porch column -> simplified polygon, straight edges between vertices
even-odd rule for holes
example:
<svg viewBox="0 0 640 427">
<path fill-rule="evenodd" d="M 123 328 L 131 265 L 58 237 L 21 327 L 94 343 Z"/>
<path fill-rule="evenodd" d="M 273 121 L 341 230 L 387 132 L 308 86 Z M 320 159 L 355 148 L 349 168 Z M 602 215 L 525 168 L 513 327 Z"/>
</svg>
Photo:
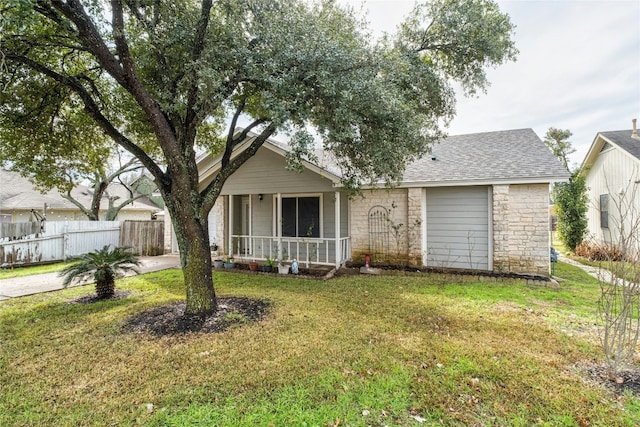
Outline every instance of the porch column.
<svg viewBox="0 0 640 427">
<path fill-rule="evenodd" d="M 228 199 L 229 207 L 228 211 L 229 215 L 228 222 L 228 255 L 231 256 L 233 255 L 233 227 L 234 229 L 233 218 L 234 212 L 233 205 L 234 207 L 233 200 L 233 195 L 229 194 Z"/>
<path fill-rule="evenodd" d="M 335 195 L 335 252 L 336 260 L 335 264 L 337 270 L 341 265 L 341 252 L 340 227 L 341 223 L 340 214 L 341 209 L 340 208 L 340 192 L 336 190 Z"/>
<path fill-rule="evenodd" d="M 276 225 L 277 247 L 278 252 L 275 256 L 280 260 L 282 256 L 282 206 L 281 193 L 277 193 L 276 198 Z"/>
</svg>

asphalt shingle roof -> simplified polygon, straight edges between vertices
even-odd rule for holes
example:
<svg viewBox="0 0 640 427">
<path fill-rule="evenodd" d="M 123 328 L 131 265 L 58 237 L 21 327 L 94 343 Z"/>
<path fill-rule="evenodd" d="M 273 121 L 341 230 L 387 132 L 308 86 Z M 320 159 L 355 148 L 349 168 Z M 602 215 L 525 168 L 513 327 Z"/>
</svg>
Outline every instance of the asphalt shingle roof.
<svg viewBox="0 0 640 427">
<path fill-rule="evenodd" d="M 640 159 L 640 139 L 635 138 L 631 137 L 632 133 L 631 129 L 627 130 L 611 131 L 599 132 L 599 134 L 620 147 L 638 159 Z"/>
<path fill-rule="evenodd" d="M 432 154 L 417 160 L 407 166 L 401 185 L 415 185 L 421 183 L 460 183 L 468 185 L 474 182 L 481 182 L 485 185 L 489 182 L 514 182 L 519 181 L 540 183 L 567 180 L 570 174 L 533 130 L 528 128 L 451 136 L 447 137 L 432 147 Z M 322 150 L 317 150 L 312 163 L 339 178 L 343 175 L 332 153 Z M 288 144 L 269 139 L 268 143 L 284 151 L 290 150 Z"/>
<path fill-rule="evenodd" d="M 408 165 L 404 177 L 404 183 L 427 182 L 525 180 L 535 179 L 548 180 L 568 179 L 569 174 L 532 129 L 511 130 L 450 136 L 432 147 L 432 155 L 426 156 Z"/>
<path fill-rule="evenodd" d="M 77 210 L 78 208 L 66 199 L 62 198 L 57 190 L 52 190 L 43 194 L 36 190 L 31 182 L 17 173 L 0 168 L 0 210 L 22 209 L 26 210 L 35 209 L 41 210 L 46 202 L 48 208 L 61 210 L 62 209 Z M 85 206 L 90 206 L 91 200 L 91 190 L 85 186 L 79 185 L 72 190 L 72 196 L 82 203 Z M 154 210 L 158 210 L 157 206 L 144 197 L 124 207 L 124 211 L 131 210 L 139 210 L 143 211 Z M 127 191 L 121 184 L 111 184 L 109 187 L 109 192 L 112 196 L 117 195 L 121 197 L 120 202 L 127 196 Z M 101 208 L 105 210 L 108 206 L 108 200 L 104 198 Z"/>
</svg>

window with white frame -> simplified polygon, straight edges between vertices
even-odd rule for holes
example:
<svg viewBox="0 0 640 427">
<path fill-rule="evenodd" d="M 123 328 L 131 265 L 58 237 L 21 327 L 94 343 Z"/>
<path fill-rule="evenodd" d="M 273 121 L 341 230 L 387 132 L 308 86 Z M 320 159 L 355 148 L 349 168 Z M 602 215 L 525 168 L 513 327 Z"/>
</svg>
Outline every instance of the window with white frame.
<svg viewBox="0 0 640 427">
<path fill-rule="evenodd" d="M 302 237 L 317 238 L 321 237 L 321 207 L 320 196 L 301 196 L 297 197 L 282 197 L 282 235 L 289 237 Z"/>
<path fill-rule="evenodd" d="M 607 229 L 609 228 L 608 224 L 609 214 L 609 194 L 601 194 L 600 197 L 599 209 L 600 211 L 600 222 L 601 228 Z"/>
</svg>

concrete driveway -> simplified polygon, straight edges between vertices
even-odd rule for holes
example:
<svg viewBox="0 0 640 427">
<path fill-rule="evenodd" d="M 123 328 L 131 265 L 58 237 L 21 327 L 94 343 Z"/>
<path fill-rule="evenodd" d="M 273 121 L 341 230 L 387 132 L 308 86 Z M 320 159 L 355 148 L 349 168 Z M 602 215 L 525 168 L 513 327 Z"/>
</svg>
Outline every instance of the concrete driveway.
<svg viewBox="0 0 640 427">
<path fill-rule="evenodd" d="M 35 294 L 63 289 L 62 283 L 63 279 L 59 277 L 59 273 L 54 272 L 0 280 L 0 300 Z M 180 260 L 179 255 L 173 254 L 150 257 L 140 257 L 141 264 L 139 268 L 141 273 L 145 273 L 180 267 Z M 72 286 L 84 285 L 89 283 L 72 284 Z"/>
</svg>

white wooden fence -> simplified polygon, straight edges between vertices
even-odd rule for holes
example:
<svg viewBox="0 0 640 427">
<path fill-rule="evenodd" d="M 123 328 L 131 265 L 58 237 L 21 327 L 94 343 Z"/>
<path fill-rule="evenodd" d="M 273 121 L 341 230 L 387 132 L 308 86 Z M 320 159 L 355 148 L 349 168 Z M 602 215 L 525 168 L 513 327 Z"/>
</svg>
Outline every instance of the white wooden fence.
<svg viewBox="0 0 640 427">
<path fill-rule="evenodd" d="M 31 264 L 58 261 L 63 261 L 70 257 L 81 255 L 101 248 L 107 245 L 118 246 L 119 242 L 121 223 L 117 221 L 72 221 L 50 222 L 46 221 L 44 232 L 18 240 L 6 241 L 0 241 L 0 267 L 24 264 Z"/>
</svg>

